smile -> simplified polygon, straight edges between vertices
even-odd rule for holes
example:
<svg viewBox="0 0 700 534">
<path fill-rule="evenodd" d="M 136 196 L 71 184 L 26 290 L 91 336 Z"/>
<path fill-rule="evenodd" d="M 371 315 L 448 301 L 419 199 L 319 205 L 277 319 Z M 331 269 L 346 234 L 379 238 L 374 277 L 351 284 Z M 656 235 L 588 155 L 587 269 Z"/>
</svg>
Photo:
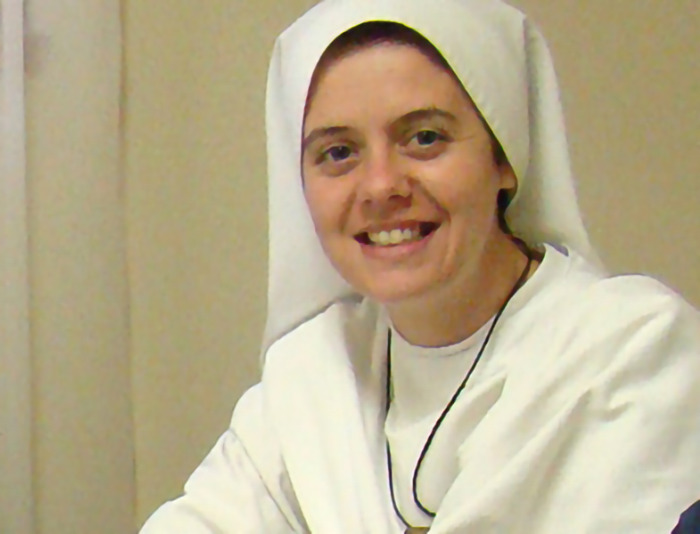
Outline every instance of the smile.
<svg viewBox="0 0 700 534">
<path fill-rule="evenodd" d="M 362 232 L 356 235 L 356 240 L 363 244 L 375 246 L 387 247 L 405 244 L 422 240 L 436 230 L 439 224 L 431 222 L 422 222 L 408 227 L 383 229 L 379 231 L 372 231 Z"/>
</svg>

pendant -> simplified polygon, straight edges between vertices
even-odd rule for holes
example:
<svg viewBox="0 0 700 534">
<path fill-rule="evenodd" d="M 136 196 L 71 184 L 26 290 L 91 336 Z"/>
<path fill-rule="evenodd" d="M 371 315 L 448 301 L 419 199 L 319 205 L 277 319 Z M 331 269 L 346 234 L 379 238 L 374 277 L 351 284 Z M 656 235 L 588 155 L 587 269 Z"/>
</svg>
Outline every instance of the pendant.
<svg viewBox="0 0 700 534">
<path fill-rule="evenodd" d="M 428 528 L 430 527 L 411 527 L 405 530 L 405 534 L 413 534 L 428 533 L 430 529 Z"/>
</svg>

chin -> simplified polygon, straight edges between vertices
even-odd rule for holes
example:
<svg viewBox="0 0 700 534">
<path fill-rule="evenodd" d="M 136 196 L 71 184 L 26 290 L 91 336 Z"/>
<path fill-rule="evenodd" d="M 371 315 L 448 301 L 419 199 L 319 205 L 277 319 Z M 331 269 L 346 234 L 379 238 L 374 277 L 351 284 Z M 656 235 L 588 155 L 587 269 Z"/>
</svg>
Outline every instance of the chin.
<svg viewBox="0 0 700 534">
<path fill-rule="evenodd" d="M 385 305 L 390 305 L 415 300 L 427 295 L 433 290 L 437 288 L 438 282 L 434 281 L 411 279 L 402 280 L 385 280 L 381 283 L 374 282 L 369 284 L 360 284 L 359 287 L 352 282 L 350 282 L 354 287 L 358 288 L 359 292 L 365 296 L 375 301 Z"/>
</svg>

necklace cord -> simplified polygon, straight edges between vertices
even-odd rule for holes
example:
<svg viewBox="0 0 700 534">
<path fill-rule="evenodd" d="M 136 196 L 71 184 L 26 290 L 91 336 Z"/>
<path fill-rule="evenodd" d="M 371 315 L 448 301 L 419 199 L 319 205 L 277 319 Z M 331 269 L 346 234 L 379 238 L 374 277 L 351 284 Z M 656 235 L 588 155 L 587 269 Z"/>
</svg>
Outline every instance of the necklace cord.
<svg viewBox="0 0 700 534">
<path fill-rule="evenodd" d="M 532 264 L 533 256 L 530 250 L 526 247 L 527 262 L 519 277 L 494 317 L 475 359 L 463 379 L 438 417 L 431 430 L 422 448 L 412 475 L 412 494 L 415 505 L 426 515 L 433 519 L 437 514 L 427 508 L 419 498 L 417 485 L 419 472 L 429 449 L 439 429 L 447 415 L 460 396 L 483 354 L 498 321 L 512 298 L 522 286 L 526 280 Z M 390 445 L 387 437 L 386 442 L 387 470 L 391 500 L 395 513 L 407 528 L 415 528 L 405 518 L 400 511 L 396 500 L 394 491 L 392 458 Z M 389 328 L 387 339 L 387 361 L 386 414 L 388 414 L 393 394 L 392 388 L 391 359 L 391 342 L 392 332 Z"/>
</svg>

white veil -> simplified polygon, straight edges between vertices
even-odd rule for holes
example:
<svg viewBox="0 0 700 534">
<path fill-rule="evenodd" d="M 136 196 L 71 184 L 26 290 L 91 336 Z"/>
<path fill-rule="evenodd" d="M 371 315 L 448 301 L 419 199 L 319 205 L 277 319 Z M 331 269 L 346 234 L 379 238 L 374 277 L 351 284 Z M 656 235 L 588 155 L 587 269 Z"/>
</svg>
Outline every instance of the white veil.
<svg viewBox="0 0 700 534">
<path fill-rule="evenodd" d="M 315 6 L 280 35 L 275 45 L 268 76 L 266 112 L 269 188 L 269 265 L 268 314 L 263 343 L 263 355 L 273 342 L 335 301 L 353 294 L 352 288 L 340 277 L 327 259 L 319 243 L 304 199 L 300 169 L 300 151 L 304 108 L 308 87 L 318 60 L 331 42 L 346 30 L 368 21 L 393 21 L 414 29 L 430 41 L 443 55 L 461 81 L 501 144 L 518 178 L 518 190 L 505 215 L 512 231 L 531 244 L 545 242 L 560 244 L 575 250 L 594 262 L 598 261 L 587 236 L 577 204 L 557 83 L 549 51 L 541 34 L 521 12 L 499 0 L 327 0 Z"/>
</svg>

